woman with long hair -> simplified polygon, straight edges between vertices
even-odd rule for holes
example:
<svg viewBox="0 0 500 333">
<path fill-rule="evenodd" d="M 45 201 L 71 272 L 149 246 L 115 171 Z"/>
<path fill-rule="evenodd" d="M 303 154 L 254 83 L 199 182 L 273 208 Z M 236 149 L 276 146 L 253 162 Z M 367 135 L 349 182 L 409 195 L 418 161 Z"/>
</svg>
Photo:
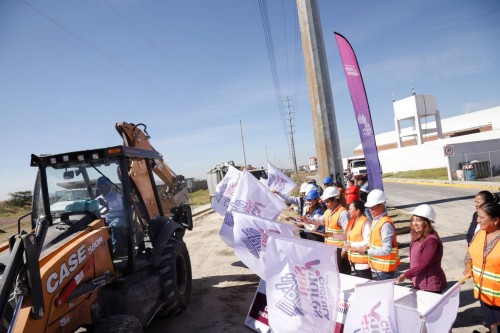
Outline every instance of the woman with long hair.
<svg viewBox="0 0 500 333">
<path fill-rule="evenodd" d="M 422 290 L 436 293 L 440 293 L 446 288 L 447 284 L 446 276 L 441 266 L 441 262 L 443 255 L 443 244 L 432 224 L 436 221 L 436 213 L 430 205 L 424 204 L 419 206 L 412 212 L 411 229 L 410 258 L 410 269 L 402 274 L 397 278 L 397 282 L 400 283 L 407 279 L 411 279 L 414 289 Z"/>
<path fill-rule="evenodd" d="M 490 202 L 482 205 L 477 212 L 477 220 L 480 228 L 469 245 L 468 252 L 465 258 L 465 264 L 464 275 L 472 275 L 473 279 L 474 298 L 479 299 L 484 318 L 489 328 L 494 323 L 500 322 L 500 246 L 499 242 L 500 238 L 500 205 L 494 202 Z"/>
</svg>

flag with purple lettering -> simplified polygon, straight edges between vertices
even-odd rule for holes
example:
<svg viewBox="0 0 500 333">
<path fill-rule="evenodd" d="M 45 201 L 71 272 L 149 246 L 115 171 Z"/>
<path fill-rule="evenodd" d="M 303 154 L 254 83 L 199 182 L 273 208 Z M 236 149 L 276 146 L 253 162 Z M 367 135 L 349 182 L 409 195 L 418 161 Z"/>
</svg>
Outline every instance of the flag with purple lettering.
<svg viewBox="0 0 500 333">
<path fill-rule="evenodd" d="M 298 185 L 294 181 L 287 176 L 279 169 L 269 162 L 268 163 L 268 186 L 271 190 L 275 190 L 282 194 L 289 195 L 294 189 Z"/>
<path fill-rule="evenodd" d="M 333 332 L 335 325 L 337 313 L 337 306 L 340 284 L 340 279 L 336 259 L 337 248 L 323 243 L 269 233 L 265 252 L 266 278 L 266 288 L 269 322 L 272 332 Z"/>
<path fill-rule="evenodd" d="M 237 212 L 232 212 L 234 224 L 234 245 L 235 253 L 238 257 L 245 265 L 262 279 L 265 280 L 265 267 L 264 256 L 266 243 L 268 238 L 267 233 L 273 233 L 282 234 L 293 237 L 296 229 L 293 225 L 287 224 L 266 219 Z"/>
<path fill-rule="evenodd" d="M 355 117 L 358 124 L 358 129 L 360 138 L 367 167 L 368 181 L 371 189 L 378 189 L 383 190 L 382 175 L 378 154 L 374 131 L 371 116 L 365 89 L 359 66 L 354 52 L 351 46 L 345 37 L 335 32 L 335 37 L 337 42 L 340 54 L 354 109 Z"/>
<path fill-rule="evenodd" d="M 234 248 L 234 238 L 233 229 L 234 223 L 232 215 L 232 211 L 241 212 L 250 215 L 257 216 L 273 220 L 279 216 L 282 210 L 286 208 L 286 205 L 261 183 L 250 173 L 245 169 L 241 174 L 237 185 L 233 195 L 229 203 L 228 211 L 226 213 L 219 235 L 228 246 Z"/>
<path fill-rule="evenodd" d="M 394 304 L 394 285 L 395 279 L 388 280 L 368 282 L 356 285 L 354 293 L 349 300 L 350 304 L 345 321 L 344 332 L 361 332 L 365 333 L 376 332 L 398 333 L 397 329 L 396 314 Z"/>
<path fill-rule="evenodd" d="M 230 200 L 236 188 L 239 178 L 241 174 L 241 171 L 230 165 L 229 166 L 228 171 L 223 179 L 219 183 L 216 187 L 215 193 L 212 202 L 212 209 L 222 215 L 226 214 Z"/>
</svg>

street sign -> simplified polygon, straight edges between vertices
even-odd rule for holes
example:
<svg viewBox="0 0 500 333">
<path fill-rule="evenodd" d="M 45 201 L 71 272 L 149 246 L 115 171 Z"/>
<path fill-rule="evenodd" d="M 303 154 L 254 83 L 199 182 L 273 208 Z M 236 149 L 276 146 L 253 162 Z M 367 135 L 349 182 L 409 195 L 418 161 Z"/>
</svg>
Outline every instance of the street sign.
<svg viewBox="0 0 500 333">
<path fill-rule="evenodd" d="M 447 156 L 452 156 L 456 153 L 455 152 L 454 146 L 450 145 L 448 145 L 443 147 L 444 149 L 444 155 Z"/>
</svg>

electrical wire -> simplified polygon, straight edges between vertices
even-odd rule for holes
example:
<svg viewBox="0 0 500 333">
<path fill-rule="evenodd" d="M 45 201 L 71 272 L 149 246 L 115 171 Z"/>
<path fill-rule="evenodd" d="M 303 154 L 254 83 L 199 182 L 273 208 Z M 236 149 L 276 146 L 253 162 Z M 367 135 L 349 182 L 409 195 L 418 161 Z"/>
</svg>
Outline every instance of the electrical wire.
<svg viewBox="0 0 500 333">
<path fill-rule="evenodd" d="M 133 77 L 169 99 L 183 108 L 200 116 L 200 117 L 204 117 L 204 114 L 193 109 L 186 105 L 167 93 L 157 86 L 152 83 L 148 81 L 138 74 L 119 62 L 91 43 L 78 35 L 57 21 L 41 10 L 25 0 L 20 0 L 34 10 L 36 12 L 47 19 L 58 27 L 96 52 L 118 67 L 125 71 Z M 239 136 L 239 134 L 234 133 L 226 129 L 227 133 L 233 136 Z M 216 126 L 220 125 L 207 118 L 206 120 Z"/>
</svg>

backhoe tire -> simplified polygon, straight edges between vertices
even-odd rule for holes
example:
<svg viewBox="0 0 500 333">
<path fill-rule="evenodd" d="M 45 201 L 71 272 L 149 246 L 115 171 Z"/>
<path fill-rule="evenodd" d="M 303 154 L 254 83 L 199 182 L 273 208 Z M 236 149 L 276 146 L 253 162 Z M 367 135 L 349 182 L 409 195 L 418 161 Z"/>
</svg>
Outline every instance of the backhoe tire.
<svg viewBox="0 0 500 333">
<path fill-rule="evenodd" d="M 158 312 L 158 316 L 174 316 L 185 310 L 189 302 L 191 293 L 192 279 L 192 275 L 190 259 L 186 245 L 183 240 L 173 236 L 168 242 L 166 247 L 162 255 L 161 262 L 159 267 L 160 271 L 160 278 L 162 289 L 161 299 L 167 304 Z"/>
<path fill-rule="evenodd" d="M 104 318 L 97 323 L 92 332 L 95 333 L 142 333 L 142 327 L 139 321 L 136 317 L 129 315 L 114 315 Z"/>
</svg>

